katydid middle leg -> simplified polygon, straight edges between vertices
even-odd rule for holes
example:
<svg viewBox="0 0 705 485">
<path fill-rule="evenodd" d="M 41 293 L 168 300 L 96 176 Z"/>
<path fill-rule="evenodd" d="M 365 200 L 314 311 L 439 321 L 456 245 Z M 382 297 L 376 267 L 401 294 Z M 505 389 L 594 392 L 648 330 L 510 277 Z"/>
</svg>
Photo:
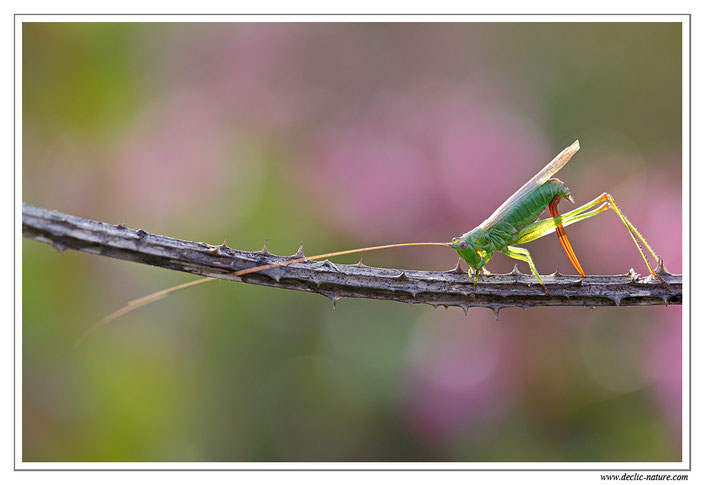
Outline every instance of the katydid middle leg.
<svg viewBox="0 0 705 485">
<path fill-rule="evenodd" d="M 507 246 L 506 249 L 502 250 L 503 253 L 512 258 L 527 262 L 529 265 L 532 272 L 539 282 L 543 288 L 546 294 L 548 294 L 548 291 L 543 282 L 537 270 L 528 250 L 524 248 L 512 246 Z"/>
</svg>

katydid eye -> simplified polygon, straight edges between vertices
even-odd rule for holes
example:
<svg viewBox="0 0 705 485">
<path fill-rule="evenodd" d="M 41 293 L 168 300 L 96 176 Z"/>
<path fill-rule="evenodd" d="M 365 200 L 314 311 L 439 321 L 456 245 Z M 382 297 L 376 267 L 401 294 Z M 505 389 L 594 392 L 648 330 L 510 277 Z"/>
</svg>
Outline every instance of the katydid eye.
<svg viewBox="0 0 705 485">
<path fill-rule="evenodd" d="M 467 242 L 463 240 L 458 245 L 458 247 L 462 250 L 468 249 L 467 248 Z"/>
</svg>

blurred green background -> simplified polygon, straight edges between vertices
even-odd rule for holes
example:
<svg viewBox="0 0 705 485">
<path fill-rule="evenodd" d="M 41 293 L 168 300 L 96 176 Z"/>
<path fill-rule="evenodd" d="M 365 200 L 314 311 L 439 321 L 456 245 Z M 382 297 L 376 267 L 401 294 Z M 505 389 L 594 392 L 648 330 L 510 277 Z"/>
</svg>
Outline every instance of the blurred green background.
<svg viewBox="0 0 705 485">
<path fill-rule="evenodd" d="M 46 208 L 180 238 L 258 251 L 266 239 L 275 254 L 293 254 L 302 239 L 307 254 L 404 241 L 445 241 L 476 226 L 558 152 L 579 137 L 582 149 L 558 176 L 568 184 L 579 205 L 608 190 L 674 273 L 681 273 L 681 26 L 677 23 L 26 23 L 22 24 L 23 201 Z M 132 298 L 193 279 L 190 275 L 69 251 L 59 254 L 49 246 L 23 240 L 23 460 L 34 461 L 681 461 L 681 307 L 504 309 L 498 319 L 487 309 L 433 309 L 428 306 L 345 299 L 333 310 L 327 297 L 220 281 L 185 291 L 131 314 L 100 330 L 76 350 L 71 346 L 85 329 Z M 648 272 L 626 231 L 613 213 L 604 214 L 567 230 L 586 273 Z M 442 271 L 456 265 L 457 254 L 441 248 L 416 248 L 365 255 L 365 264 Z M 541 273 L 574 271 L 554 236 L 527 245 Z M 487 267 L 494 272 L 510 271 L 515 262 L 498 254 Z"/>
</svg>

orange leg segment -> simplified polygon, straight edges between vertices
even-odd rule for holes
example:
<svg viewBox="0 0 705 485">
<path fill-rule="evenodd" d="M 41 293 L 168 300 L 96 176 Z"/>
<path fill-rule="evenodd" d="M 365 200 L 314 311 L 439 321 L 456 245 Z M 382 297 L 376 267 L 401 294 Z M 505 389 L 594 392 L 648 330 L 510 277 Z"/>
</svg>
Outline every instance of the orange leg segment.
<svg viewBox="0 0 705 485">
<path fill-rule="evenodd" d="M 573 265 L 580 275 L 584 277 L 586 276 L 570 244 L 563 225 L 558 225 L 556 228 L 556 232 L 563 248 Z M 551 217 L 556 218 L 560 216 L 557 206 L 560 199 L 558 195 L 551 200 L 548 207 Z"/>
</svg>

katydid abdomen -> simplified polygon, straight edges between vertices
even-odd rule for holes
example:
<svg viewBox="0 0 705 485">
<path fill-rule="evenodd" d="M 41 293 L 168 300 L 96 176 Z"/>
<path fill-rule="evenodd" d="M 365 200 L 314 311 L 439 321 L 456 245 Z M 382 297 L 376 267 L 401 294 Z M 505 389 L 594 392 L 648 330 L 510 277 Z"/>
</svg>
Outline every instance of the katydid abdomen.
<svg viewBox="0 0 705 485">
<path fill-rule="evenodd" d="M 495 250 L 501 250 L 517 242 L 517 236 L 521 230 L 537 220 L 554 198 L 563 199 L 570 199 L 570 191 L 564 183 L 557 179 L 551 179 L 527 193 L 515 202 L 506 214 L 497 220 L 487 225 L 483 222 L 479 227 L 487 231 L 488 237 L 493 244 Z"/>
</svg>

